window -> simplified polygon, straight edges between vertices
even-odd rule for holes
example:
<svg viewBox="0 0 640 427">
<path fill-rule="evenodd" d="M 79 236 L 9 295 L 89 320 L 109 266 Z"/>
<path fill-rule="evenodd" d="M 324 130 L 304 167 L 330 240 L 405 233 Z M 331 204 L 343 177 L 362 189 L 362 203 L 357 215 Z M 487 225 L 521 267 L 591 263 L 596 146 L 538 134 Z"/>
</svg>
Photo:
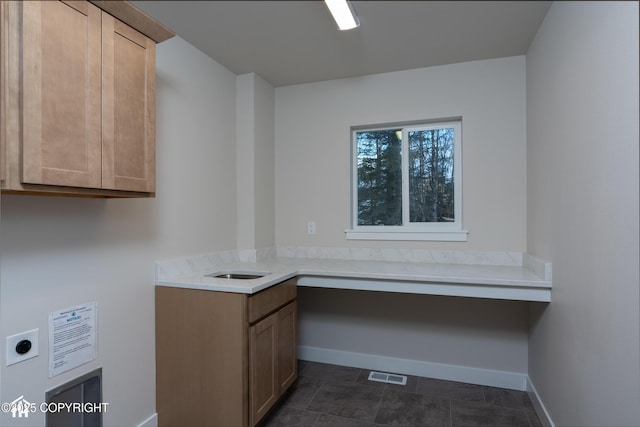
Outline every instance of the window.
<svg viewBox="0 0 640 427">
<path fill-rule="evenodd" d="M 394 125 L 379 127 L 354 128 L 352 134 L 353 163 L 352 212 L 352 229 L 347 231 L 347 239 L 421 240 L 467 241 L 467 232 L 462 229 L 461 150 L 462 141 L 461 122 L 457 120 L 437 123 Z"/>
</svg>

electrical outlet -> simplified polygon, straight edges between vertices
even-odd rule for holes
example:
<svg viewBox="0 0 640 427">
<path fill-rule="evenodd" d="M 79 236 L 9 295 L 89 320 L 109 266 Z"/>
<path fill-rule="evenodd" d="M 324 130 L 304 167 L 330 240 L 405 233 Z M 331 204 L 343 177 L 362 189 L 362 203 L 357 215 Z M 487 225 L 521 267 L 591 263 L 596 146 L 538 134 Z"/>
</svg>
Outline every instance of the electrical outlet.
<svg viewBox="0 0 640 427">
<path fill-rule="evenodd" d="M 38 329 L 34 329 L 32 330 L 6 337 L 6 366 L 8 366 L 38 356 Z"/>
<path fill-rule="evenodd" d="M 315 235 L 316 233 L 316 222 L 314 221 L 308 221 L 307 226 L 307 234 L 311 235 Z"/>
</svg>

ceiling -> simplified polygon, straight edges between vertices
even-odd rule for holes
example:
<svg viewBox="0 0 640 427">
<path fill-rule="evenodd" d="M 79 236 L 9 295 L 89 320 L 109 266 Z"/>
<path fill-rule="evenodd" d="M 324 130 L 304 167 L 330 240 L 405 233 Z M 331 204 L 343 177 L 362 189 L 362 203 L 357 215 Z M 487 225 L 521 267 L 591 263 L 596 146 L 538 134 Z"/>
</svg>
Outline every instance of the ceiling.
<svg viewBox="0 0 640 427">
<path fill-rule="evenodd" d="M 358 29 L 342 31 L 338 29 L 323 1 L 243 1 L 131 1 L 138 7 L 174 31 L 181 37 L 236 74 L 255 72 L 275 87 L 477 60 L 525 54 L 552 1 L 352 1 L 361 24 Z"/>
</svg>

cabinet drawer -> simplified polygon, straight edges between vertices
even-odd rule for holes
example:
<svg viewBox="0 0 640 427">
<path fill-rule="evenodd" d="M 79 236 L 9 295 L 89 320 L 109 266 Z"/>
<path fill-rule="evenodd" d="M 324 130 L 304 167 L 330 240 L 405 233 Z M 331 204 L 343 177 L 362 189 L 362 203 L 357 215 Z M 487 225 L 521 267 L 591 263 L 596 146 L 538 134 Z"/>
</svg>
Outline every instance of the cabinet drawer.
<svg viewBox="0 0 640 427">
<path fill-rule="evenodd" d="M 294 278 L 273 286 L 269 288 L 252 295 L 248 299 L 248 319 L 250 324 L 252 324 L 296 298 L 297 292 L 297 280 Z"/>
</svg>

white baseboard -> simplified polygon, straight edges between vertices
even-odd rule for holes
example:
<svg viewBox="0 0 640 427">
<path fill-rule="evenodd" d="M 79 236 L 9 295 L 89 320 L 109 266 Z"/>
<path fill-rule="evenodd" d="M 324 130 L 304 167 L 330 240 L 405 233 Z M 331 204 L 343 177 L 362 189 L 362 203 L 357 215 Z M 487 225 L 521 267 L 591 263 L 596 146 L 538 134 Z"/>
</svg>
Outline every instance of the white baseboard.
<svg viewBox="0 0 640 427">
<path fill-rule="evenodd" d="M 157 413 L 155 413 L 137 426 L 138 427 L 158 427 L 158 420 Z"/>
<path fill-rule="evenodd" d="M 304 360 L 395 373 L 433 378 L 523 391 L 527 391 L 527 374 L 484 369 L 472 367 L 452 365 L 384 356 L 305 346 L 298 346 L 298 358 Z"/>
<path fill-rule="evenodd" d="M 527 391 L 531 401 L 537 414 L 540 421 L 544 427 L 555 427 L 555 425 L 549 414 L 538 393 L 530 378 L 527 376 Z"/>
</svg>

